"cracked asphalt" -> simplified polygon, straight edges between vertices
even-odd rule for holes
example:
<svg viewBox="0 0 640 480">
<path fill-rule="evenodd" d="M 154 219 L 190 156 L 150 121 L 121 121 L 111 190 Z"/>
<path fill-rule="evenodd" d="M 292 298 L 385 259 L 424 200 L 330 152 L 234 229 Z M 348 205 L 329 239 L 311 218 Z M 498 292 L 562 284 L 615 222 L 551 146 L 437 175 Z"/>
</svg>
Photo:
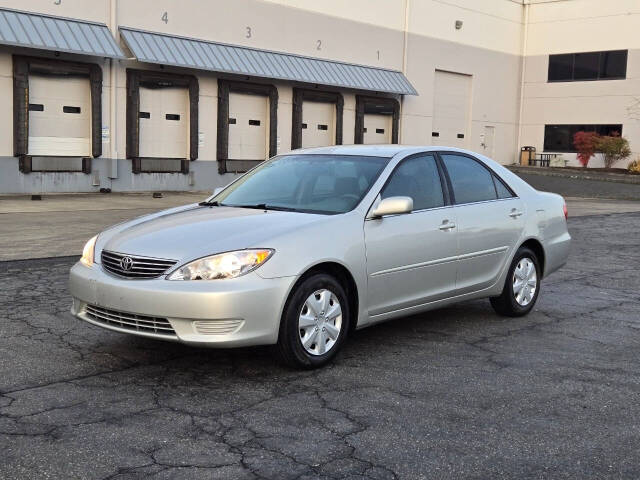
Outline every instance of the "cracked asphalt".
<svg viewBox="0 0 640 480">
<path fill-rule="evenodd" d="M 285 369 L 272 360 L 269 349 L 216 350 L 196 349 L 109 332 L 71 318 L 66 284 L 70 258 L 0 263 L 0 479 L 305 479 L 616 478 L 640 479 L 640 289 L 640 213 L 569 218 L 574 242 L 568 266 L 544 280 L 538 305 L 527 318 L 508 319 L 495 316 L 487 301 L 474 301 L 358 331 L 332 365 L 322 370 L 302 372 Z"/>
</svg>

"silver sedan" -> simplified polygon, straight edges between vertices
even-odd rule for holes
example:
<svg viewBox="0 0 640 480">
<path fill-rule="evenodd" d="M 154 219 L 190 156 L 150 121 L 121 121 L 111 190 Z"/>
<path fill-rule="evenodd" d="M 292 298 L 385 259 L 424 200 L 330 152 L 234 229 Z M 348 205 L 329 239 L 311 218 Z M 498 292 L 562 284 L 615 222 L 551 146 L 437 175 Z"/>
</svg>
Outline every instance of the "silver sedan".
<svg viewBox="0 0 640 480">
<path fill-rule="evenodd" d="M 542 279 L 566 263 L 570 244 L 564 200 L 558 195 L 537 191 L 494 160 L 467 151 L 440 147 L 392 146 L 338 146 L 296 151 L 267 160 L 203 202 L 145 216 L 111 227 L 87 242 L 80 261 L 71 270 L 72 313 L 83 320 L 114 331 L 196 345 L 223 347 L 270 344 L 287 364 L 314 368 L 332 360 L 353 329 L 471 299 L 489 298 L 497 314 L 516 317 L 530 313 L 539 295 Z"/>
</svg>

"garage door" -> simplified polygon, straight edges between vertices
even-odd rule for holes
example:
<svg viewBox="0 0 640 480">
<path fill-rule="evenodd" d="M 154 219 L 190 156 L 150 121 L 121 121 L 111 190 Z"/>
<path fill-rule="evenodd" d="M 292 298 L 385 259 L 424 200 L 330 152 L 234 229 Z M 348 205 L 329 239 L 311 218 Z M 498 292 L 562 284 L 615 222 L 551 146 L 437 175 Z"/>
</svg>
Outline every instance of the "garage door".
<svg viewBox="0 0 640 480">
<path fill-rule="evenodd" d="M 378 114 L 370 114 L 364 113 L 364 123 L 363 144 L 390 144 L 392 137 L 392 115 Z"/>
<path fill-rule="evenodd" d="M 331 103 L 322 102 L 304 101 L 302 109 L 302 147 L 313 147 L 334 145 L 336 136 L 335 127 L 335 123 L 336 109 L 335 104 Z"/>
<path fill-rule="evenodd" d="M 247 160 L 265 160 L 268 156 L 268 122 L 269 100 L 267 96 L 236 93 L 229 93 L 229 134 L 228 155 L 230 159 Z"/>
<path fill-rule="evenodd" d="M 468 136 L 468 127 L 470 120 L 472 76 L 468 75 L 441 71 L 435 71 L 434 98 L 434 107 L 432 143 L 438 145 L 460 147 L 464 148 L 467 144 Z"/>
<path fill-rule="evenodd" d="M 139 115 L 139 156 L 145 158 L 167 158 L 186 159 L 188 155 L 189 111 L 189 99 L 188 88 L 170 87 L 154 88 L 140 87 L 139 96 L 140 100 Z"/>
<path fill-rule="evenodd" d="M 87 77 L 49 76 L 29 74 L 29 123 L 28 154 L 35 156 L 78 156 L 87 157 L 91 155 L 91 116 L 90 83 Z"/>
</svg>

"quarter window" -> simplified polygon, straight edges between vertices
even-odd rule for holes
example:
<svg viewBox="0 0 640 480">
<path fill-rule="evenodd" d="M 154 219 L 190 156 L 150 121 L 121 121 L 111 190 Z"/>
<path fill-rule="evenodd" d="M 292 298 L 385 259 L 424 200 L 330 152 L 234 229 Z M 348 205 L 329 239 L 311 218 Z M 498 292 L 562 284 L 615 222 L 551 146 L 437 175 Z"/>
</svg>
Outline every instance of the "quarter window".
<svg viewBox="0 0 640 480">
<path fill-rule="evenodd" d="M 450 179 L 452 186 L 456 204 L 461 204 L 492 200 L 497 199 L 496 188 L 490 171 L 478 162 L 468 157 L 454 154 L 442 154 L 442 158 Z"/>
<path fill-rule="evenodd" d="M 494 175 L 493 177 L 498 197 L 498 198 L 503 199 L 508 198 L 512 198 L 513 196 L 512 192 L 509 189 L 498 177 Z"/>
<path fill-rule="evenodd" d="M 414 203 L 414 210 L 419 210 L 444 206 L 444 197 L 440 177 L 434 156 L 432 155 L 425 155 L 404 160 L 393 172 L 388 182 L 380 194 L 383 199 L 394 196 L 408 196 L 412 198 Z"/>
</svg>

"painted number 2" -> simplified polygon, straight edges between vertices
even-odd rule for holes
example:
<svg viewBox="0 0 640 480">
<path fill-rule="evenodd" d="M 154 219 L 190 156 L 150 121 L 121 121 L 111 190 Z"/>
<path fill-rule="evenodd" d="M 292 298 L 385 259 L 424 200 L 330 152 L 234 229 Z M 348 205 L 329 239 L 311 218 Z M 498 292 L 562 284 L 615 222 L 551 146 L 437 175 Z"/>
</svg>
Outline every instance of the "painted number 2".
<svg viewBox="0 0 640 480">
<path fill-rule="evenodd" d="M 316 47 L 317 50 L 321 50 L 322 48 L 322 42 L 321 40 L 317 40 Z"/>
<path fill-rule="evenodd" d="M 168 13 L 165 11 L 162 16 L 161 19 L 166 25 L 168 22 Z"/>
</svg>

